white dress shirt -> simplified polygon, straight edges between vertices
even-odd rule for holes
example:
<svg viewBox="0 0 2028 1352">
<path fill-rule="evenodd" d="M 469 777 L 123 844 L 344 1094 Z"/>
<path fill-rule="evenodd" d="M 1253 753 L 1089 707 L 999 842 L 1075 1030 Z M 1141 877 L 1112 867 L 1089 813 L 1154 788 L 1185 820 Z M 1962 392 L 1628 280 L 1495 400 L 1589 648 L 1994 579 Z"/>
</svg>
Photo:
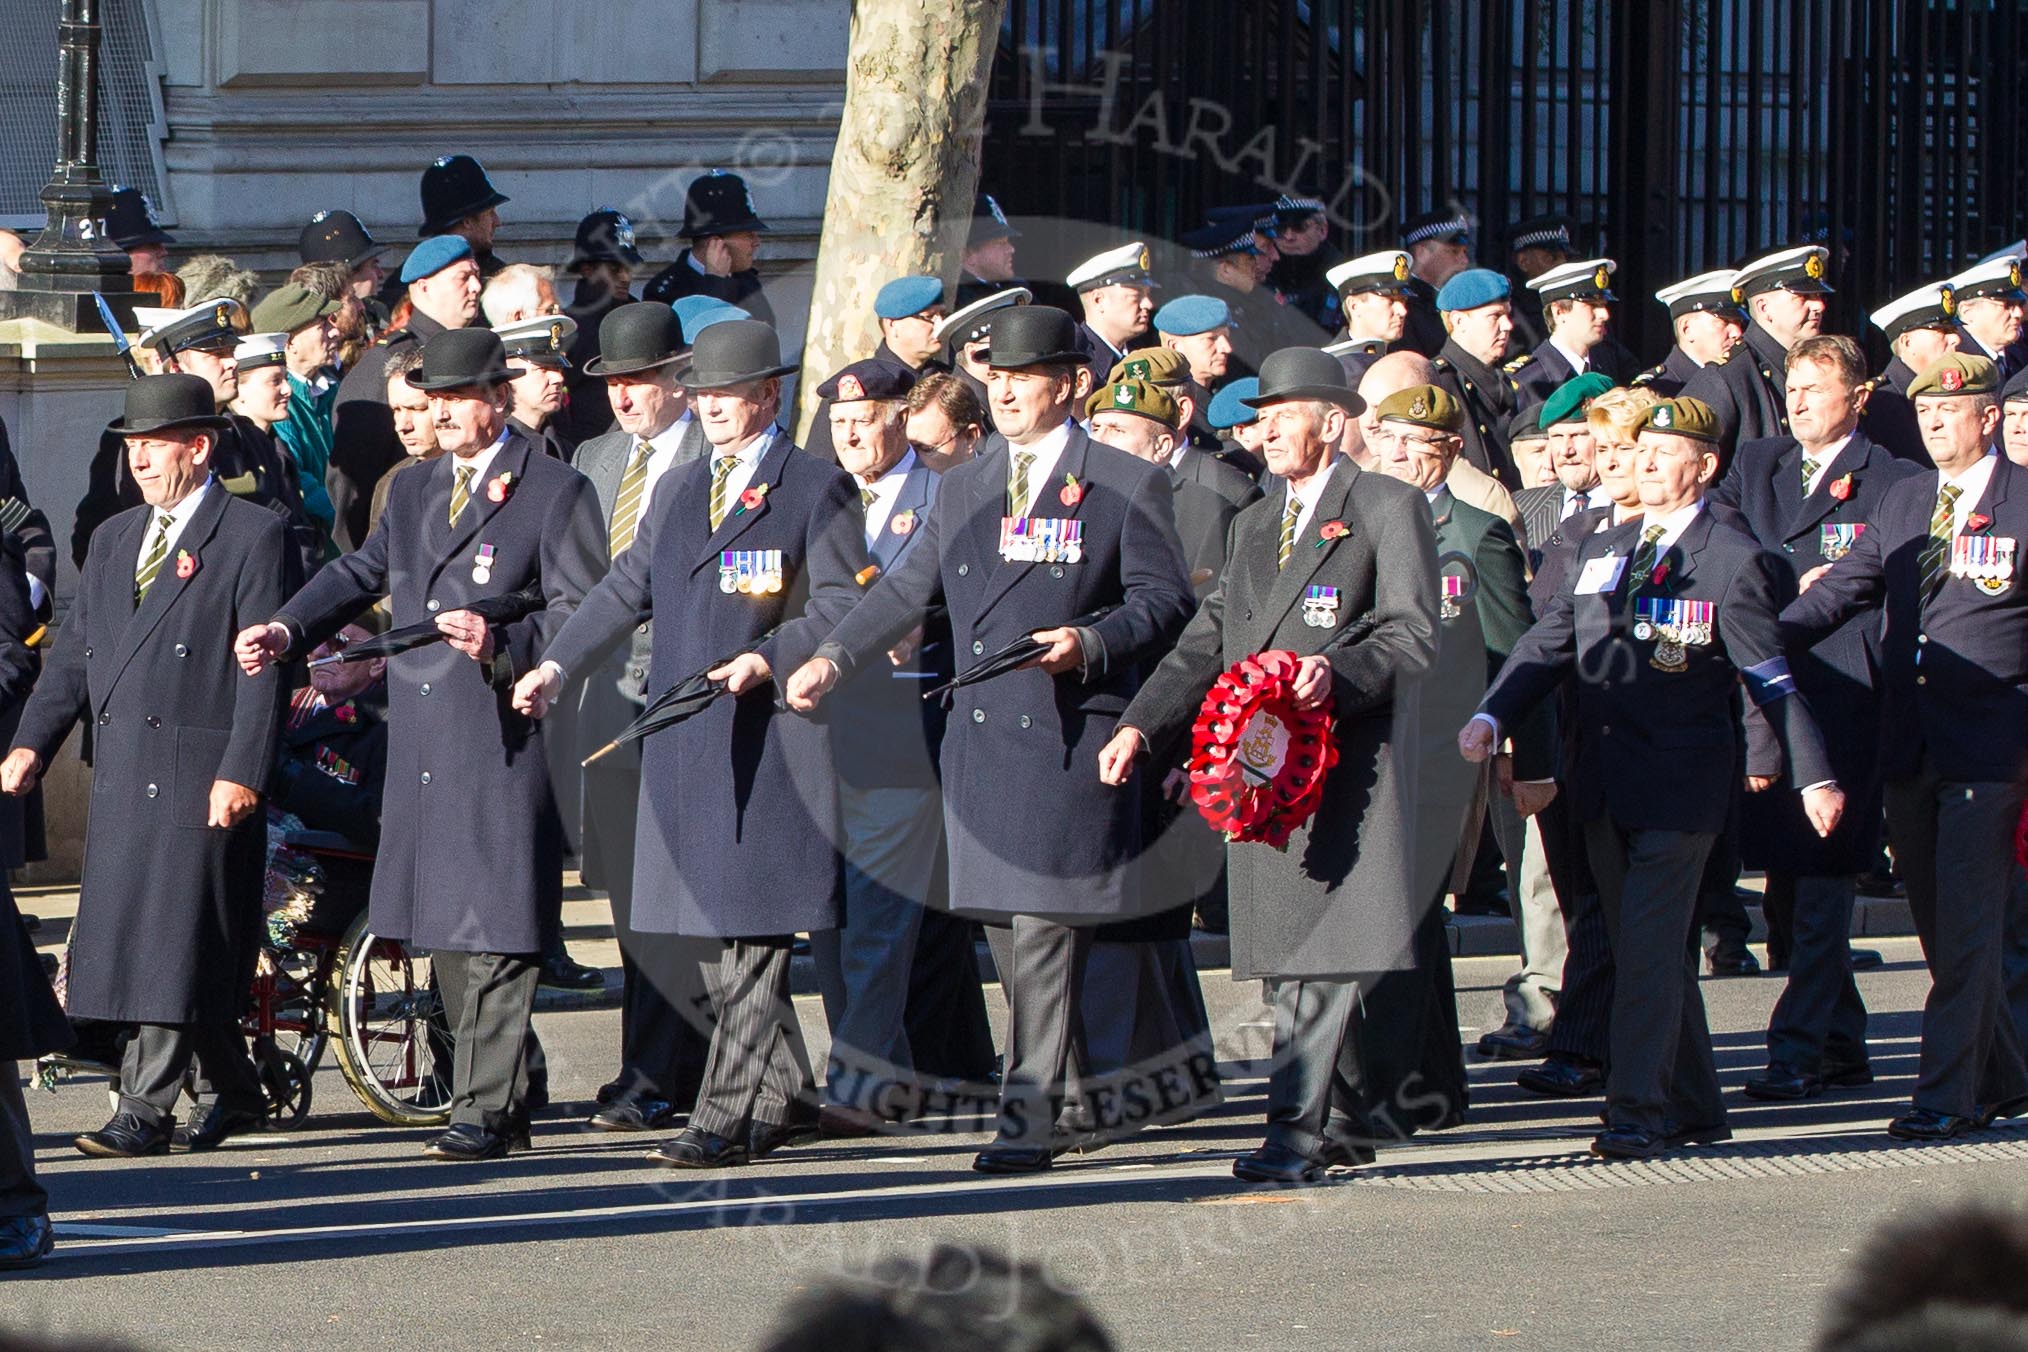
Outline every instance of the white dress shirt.
<svg viewBox="0 0 2028 1352">
<path fill-rule="evenodd" d="M 1300 539 L 1306 529 L 1324 490 L 1328 485 L 1337 465 L 1337 457 L 1332 455 L 1321 471 L 1310 479 L 1304 490 L 1298 491 L 1292 481 L 1288 486 L 1288 498 L 1296 501 L 1300 506 L 1294 535 Z M 1287 514 L 1287 498 L 1282 513 Z"/>
<path fill-rule="evenodd" d="M 173 507 L 166 508 L 151 508 L 147 526 L 143 531 L 136 557 L 134 571 L 138 575 L 142 563 L 149 555 L 155 536 L 155 523 L 165 510 L 172 520 L 166 530 L 165 551 L 173 551 L 180 536 L 216 482 L 216 475 L 209 475 L 199 486 Z M 168 553 L 165 552 L 163 567 L 168 567 Z"/>
<path fill-rule="evenodd" d="M 1602 487 L 1595 485 L 1592 489 L 1582 491 L 1565 488 L 1563 492 L 1562 506 L 1559 520 L 1566 519 L 1577 511 L 1599 506 L 1606 505 L 1609 501 Z"/>
<path fill-rule="evenodd" d="M 735 456 L 738 462 L 729 474 L 725 488 L 728 516 L 754 475 L 760 461 L 770 449 L 780 429 L 775 426 L 770 426 L 737 449 L 731 451 L 713 446 L 708 454 L 711 465 L 709 479 L 716 479 L 717 462 L 729 455 Z"/>
<path fill-rule="evenodd" d="M 1986 455 L 1952 480 L 1940 476 L 1936 492 L 1940 493 L 1944 484 L 1956 484 L 1962 491 L 1954 504 L 1954 518 L 1953 535 L 1960 534 L 1965 530 L 1967 519 L 1977 511 L 1977 506 L 1984 496 L 1997 461 L 1997 453 L 1989 449 Z M 1933 493 L 1931 506 L 1933 512 L 1935 500 Z"/>
<path fill-rule="evenodd" d="M 468 491 L 475 496 L 479 491 L 479 485 L 485 480 L 491 464 L 508 438 L 510 429 L 504 427 L 501 433 L 492 444 L 469 457 L 453 454 L 451 458 L 453 469 L 453 488 L 456 481 L 456 471 L 461 468 L 471 468 L 473 472 L 470 479 Z"/>
<path fill-rule="evenodd" d="M 656 487 L 674 465 L 675 456 L 688 430 L 694 421 L 694 415 L 689 409 L 678 420 L 662 432 L 648 439 L 650 450 L 646 465 L 646 474 L 641 501 L 641 520 L 646 521 Z M 630 446 L 626 462 L 631 462 L 634 449 Z"/>
<path fill-rule="evenodd" d="M 1833 463 L 1851 441 L 1853 433 L 1848 433 L 1845 437 L 1815 452 L 1803 451 L 1803 458 L 1815 462 L 1816 468 L 1804 486 L 1804 497 L 1814 493 L 1825 477 Z"/>
<path fill-rule="evenodd" d="M 1549 345 L 1565 358 L 1571 367 L 1574 375 L 1583 375 L 1589 370 L 1590 365 L 1587 357 L 1577 354 L 1554 337 L 1548 339 Z"/>
<path fill-rule="evenodd" d="M 911 449 L 893 466 L 871 484 L 855 478 L 858 487 L 873 494 L 873 501 L 865 507 L 865 537 L 869 549 L 886 528 L 907 477 L 917 463 L 915 453 Z"/>
<path fill-rule="evenodd" d="M 1012 486 L 1011 475 L 1014 463 L 1012 456 L 1028 453 L 1036 457 L 1028 469 L 1026 484 L 1030 515 L 1049 515 L 1061 506 L 1058 496 L 1047 492 L 1053 481 L 1057 479 L 1056 469 L 1070 438 L 1070 424 L 1066 423 L 1024 446 L 1010 445 L 1010 490 Z"/>
</svg>

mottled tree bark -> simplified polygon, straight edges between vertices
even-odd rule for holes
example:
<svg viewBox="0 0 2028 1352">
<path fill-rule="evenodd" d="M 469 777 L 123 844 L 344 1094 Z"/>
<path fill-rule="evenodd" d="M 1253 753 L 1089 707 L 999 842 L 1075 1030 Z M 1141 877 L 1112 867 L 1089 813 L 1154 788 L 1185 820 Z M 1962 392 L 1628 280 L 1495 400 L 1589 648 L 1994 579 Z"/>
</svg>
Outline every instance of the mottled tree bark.
<svg viewBox="0 0 2028 1352">
<path fill-rule="evenodd" d="M 850 38 L 845 104 L 832 165 L 805 344 L 796 427 L 799 441 L 806 441 L 818 385 L 842 365 L 869 355 L 880 340 L 872 306 L 882 284 L 902 275 L 941 274 L 949 291 L 959 268 L 977 186 L 979 145 L 989 77 L 1005 0 L 856 0 Z"/>
</svg>

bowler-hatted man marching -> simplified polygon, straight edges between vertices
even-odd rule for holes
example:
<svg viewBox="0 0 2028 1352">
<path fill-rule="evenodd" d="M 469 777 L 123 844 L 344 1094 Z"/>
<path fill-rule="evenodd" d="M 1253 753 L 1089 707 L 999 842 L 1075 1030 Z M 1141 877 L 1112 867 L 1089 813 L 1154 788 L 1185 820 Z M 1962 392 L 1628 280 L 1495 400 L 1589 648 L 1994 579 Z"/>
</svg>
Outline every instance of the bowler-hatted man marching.
<svg viewBox="0 0 2028 1352">
<path fill-rule="evenodd" d="M 434 622 L 446 639 L 396 655 L 388 666 L 390 734 L 380 837 L 369 913 L 374 932 L 429 950 L 455 1040 L 449 1128 L 425 1147 L 430 1158 L 459 1161 L 493 1158 L 528 1145 L 526 1046 L 540 965 L 540 916 L 560 904 L 564 839 L 539 726 L 510 709 L 507 694 L 605 566 L 605 528 L 591 483 L 508 426 L 509 380 L 502 343 L 490 329 L 460 329 L 431 336 L 408 383 L 428 394 L 444 455 L 396 479 L 379 523 L 359 549 L 330 565 L 308 586 L 238 635 L 241 666 L 257 674 L 285 655 L 308 653 L 384 595 L 396 627 Z M 534 612 L 496 627 L 463 607 L 511 593 L 529 593 Z"/>
<path fill-rule="evenodd" d="M 1194 602 L 1173 519 L 1172 490 L 1164 470 L 1090 439 L 1070 421 L 1084 353 L 1070 315 L 1048 306 L 1008 310 L 992 325 L 988 382 L 992 417 L 1005 443 L 947 473 L 917 543 L 785 687 L 790 707 L 807 711 L 859 668 L 877 661 L 939 601 L 947 607 L 960 669 L 1027 636 L 1046 646 L 1033 664 L 956 692 L 940 757 L 954 907 L 1001 922 L 994 939 L 1010 1017 L 997 1139 L 973 1161 L 982 1173 L 1042 1171 L 1089 1127 L 1138 1126 L 1066 1102 L 1066 1072 L 1078 1065 L 1080 991 L 1096 925 L 1160 909 L 1161 898 L 1142 898 L 1133 864 L 1142 847 L 1139 786 L 1110 787 L 1097 782 L 1098 751 L 1150 664 L 1178 635 Z M 1071 623 L 1104 607 L 1117 607 L 1093 621 Z"/>
<path fill-rule="evenodd" d="M 707 456 L 669 471 L 635 537 L 515 692 L 516 707 L 542 717 L 576 672 L 588 670 L 609 645 L 659 616 L 646 686 L 650 700 L 706 670 L 731 694 L 686 721 L 649 735 L 643 746 L 634 865 L 633 928 L 708 940 L 703 976 L 715 1024 L 694 1112 L 683 1132 L 649 1157 L 673 1169 L 737 1167 L 817 1134 L 814 1079 L 789 992 L 791 946 L 796 933 L 829 930 L 840 924 L 836 778 L 826 730 L 775 711 L 773 672 L 794 670 L 853 603 L 865 554 L 858 497 L 847 475 L 797 448 L 776 424 L 786 366 L 772 326 L 741 318 L 701 331 L 679 380 L 692 394 L 710 449 Z"/>
<path fill-rule="evenodd" d="M 1262 362 L 1259 393 L 1245 402 L 1261 411 L 1268 468 L 1282 486 L 1235 518 L 1226 574 L 1127 709 L 1098 760 L 1104 783 L 1124 784 L 1143 755 L 1155 771 L 1179 765 L 1202 701 L 1221 673 L 1243 658 L 1278 648 L 1302 658 L 1294 693 L 1306 708 L 1330 700 L 1339 754 L 1315 816 L 1291 835 L 1285 851 L 1263 843 L 1229 843 L 1227 858 L 1233 977 L 1273 983 L 1274 1029 L 1265 1142 L 1233 1165 L 1239 1179 L 1290 1184 L 1316 1182 L 1330 1165 L 1370 1161 L 1369 1129 L 1357 1104 L 1333 1086 L 1341 1064 L 1358 1073 L 1357 1015 L 1361 983 L 1410 964 L 1417 909 L 1413 886 L 1418 683 L 1435 658 L 1439 593 L 1432 515 L 1420 491 L 1334 454 L 1348 419 L 1364 411 L 1337 357 L 1316 349 L 1290 347 Z M 1353 625 L 1367 631 L 1353 643 L 1344 640 Z"/>
<path fill-rule="evenodd" d="M 298 577 L 283 517 L 234 497 L 213 476 L 208 458 L 224 428 L 209 382 L 193 375 L 143 377 L 129 387 L 123 416 L 107 429 L 125 441 L 128 470 L 145 503 L 113 516 L 93 534 L 75 598 L 0 772 L 0 790 L 19 795 L 34 786 L 77 721 L 89 718 L 94 775 L 68 992 L 71 1016 L 137 1025 L 122 1059 L 118 1108 L 103 1129 L 78 1136 L 78 1149 L 99 1158 L 165 1154 L 173 1142 L 200 1149 L 261 1122 L 264 1098 L 239 1027 L 250 987 L 260 920 L 266 843 L 258 803 L 267 785 L 283 701 L 276 672 L 240 679 L 231 661 L 232 635 L 270 613 Z M 179 1132 L 173 1110 L 194 1056 L 200 1070 L 200 1108 Z"/>
</svg>

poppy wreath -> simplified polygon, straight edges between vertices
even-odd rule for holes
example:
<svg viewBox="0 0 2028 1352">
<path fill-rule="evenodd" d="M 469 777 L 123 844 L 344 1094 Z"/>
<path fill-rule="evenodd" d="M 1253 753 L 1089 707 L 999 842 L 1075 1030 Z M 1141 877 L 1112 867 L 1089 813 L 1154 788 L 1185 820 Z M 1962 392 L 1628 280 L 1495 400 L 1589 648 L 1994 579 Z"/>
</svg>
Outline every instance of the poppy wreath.
<svg viewBox="0 0 2028 1352">
<path fill-rule="evenodd" d="M 1298 709 L 1293 686 L 1302 660 L 1287 650 L 1271 650 L 1241 660 L 1218 678 L 1202 703 L 1192 730 L 1192 753 L 1187 767 L 1191 798 L 1206 821 L 1230 841 L 1263 843 L 1285 850 L 1291 833 L 1312 818 L 1321 802 L 1325 778 L 1337 759 L 1329 696 L 1318 708 Z"/>
</svg>

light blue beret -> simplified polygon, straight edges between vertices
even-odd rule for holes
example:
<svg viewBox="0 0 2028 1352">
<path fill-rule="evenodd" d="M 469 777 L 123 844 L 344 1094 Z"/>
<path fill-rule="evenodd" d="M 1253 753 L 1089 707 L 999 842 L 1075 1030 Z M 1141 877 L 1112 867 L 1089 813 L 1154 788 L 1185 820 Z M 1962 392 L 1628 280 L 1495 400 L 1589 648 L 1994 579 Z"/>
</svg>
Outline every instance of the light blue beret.
<svg viewBox="0 0 2028 1352">
<path fill-rule="evenodd" d="M 1242 401 L 1258 396 L 1259 378 L 1250 376 L 1232 381 L 1218 390 L 1211 400 L 1206 413 L 1207 422 L 1216 430 L 1251 424 L 1259 417 L 1258 411 Z"/>
<path fill-rule="evenodd" d="M 1469 310 L 1507 299 L 1510 294 L 1510 282 L 1504 274 L 1491 269 L 1475 268 L 1461 271 L 1448 280 L 1438 292 L 1435 305 L 1439 311 Z"/>
<path fill-rule="evenodd" d="M 422 240 L 404 261 L 400 274 L 400 282 L 407 284 L 429 277 L 460 260 L 472 257 L 473 251 L 468 241 L 456 235 L 437 235 Z"/>
<path fill-rule="evenodd" d="M 1188 336 L 1203 333 L 1232 323 L 1227 303 L 1212 296 L 1193 294 L 1177 297 L 1161 306 L 1153 316 L 1154 328 L 1165 335 Z"/>
<path fill-rule="evenodd" d="M 700 294 L 692 294 L 677 299 L 670 304 L 678 317 L 684 343 L 694 344 L 699 333 L 717 323 L 729 320 L 742 320 L 752 318 L 744 309 L 713 297 Z"/>
<path fill-rule="evenodd" d="M 893 320 L 914 316 L 943 300 L 943 285 L 940 279 L 932 276 L 916 275 L 898 278 L 883 285 L 877 293 L 874 305 L 875 313 L 880 319 Z"/>
</svg>

